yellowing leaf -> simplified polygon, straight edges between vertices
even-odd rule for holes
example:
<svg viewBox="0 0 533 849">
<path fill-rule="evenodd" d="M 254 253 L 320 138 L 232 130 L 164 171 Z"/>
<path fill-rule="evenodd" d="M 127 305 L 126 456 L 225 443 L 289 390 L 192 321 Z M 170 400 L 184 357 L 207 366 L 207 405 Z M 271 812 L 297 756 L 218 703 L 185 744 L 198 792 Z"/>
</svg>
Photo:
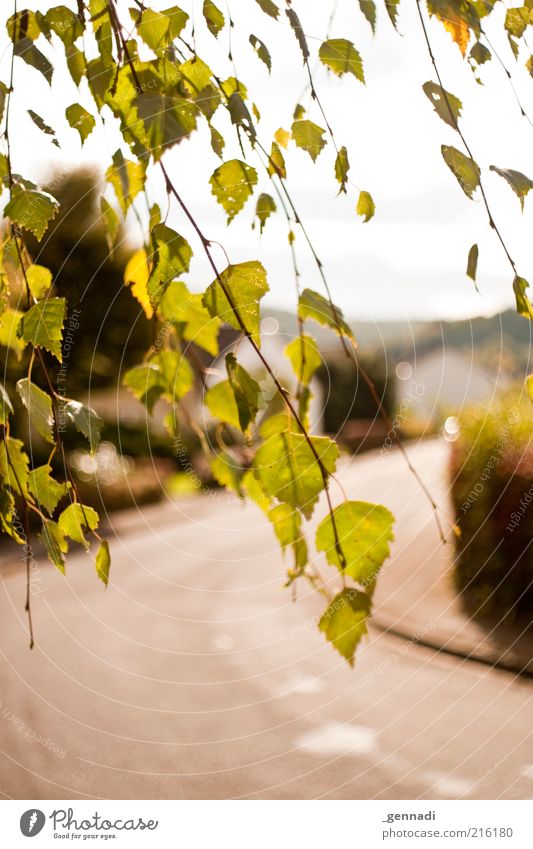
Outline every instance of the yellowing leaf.
<svg viewBox="0 0 533 849">
<path fill-rule="evenodd" d="M 131 286 L 131 290 L 133 295 L 141 305 L 148 319 L 151 319 L 153 315 L 153 308 L 149 298 L 147 286 L 150 275 L 150 267 L 145 249 L 139 249 L 133 255 L 127 263 L 124 273 L 124 283 Z"/>
<path fill-rule="evenodd" d="M 42 299 L 48 292 L 52 285 L 52 273 L 48 268 L 35 264 L 31 264 L 26 271 L 26 278 L 32 295 L 38 300 Z"/>
<path fill-rule="evenodd" d="M 49 298 L 35 304 L 23 316 L 20 322 L 18 332 L 21 338 L 37 347 L 43 347 L 55 356 L 61 362 L 62 356 L 61 352 L 62 332 L 66 309 L 66 298 Z"/>
<path fill-rule="evenodd" d="M 356 208 L 356 213 L 360 216 L 364 218 L 364 224 L 371 220 L 375 213 L 375 205 L 372 197 L 368 191 L 361 191 L 359 195 L 358 202 Z"/>
</svg>

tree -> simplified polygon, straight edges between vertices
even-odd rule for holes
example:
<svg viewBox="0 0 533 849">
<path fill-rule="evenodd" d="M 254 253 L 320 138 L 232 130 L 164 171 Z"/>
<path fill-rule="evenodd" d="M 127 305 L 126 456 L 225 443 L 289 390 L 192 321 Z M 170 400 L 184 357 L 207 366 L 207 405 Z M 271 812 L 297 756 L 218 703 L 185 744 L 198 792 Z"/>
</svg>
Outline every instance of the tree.
<svg viewBox="0 0 533 849">
<path fill-rule="evenodd" d="M 31 553 L 28 516 L 33 512 L 41 521 L 40 537 L 52 562 L 63 572 L 69 545 L 97 538 L 96 572 L 107 586 L 110 563 L 108 543 L 98 535 L 98 514 L 80 502 L 60 438 L 65 420 L 71 421 L 95 449 L 101 424 L 93 411 L 65 395 L 57 376 L 63 353 L 69 294 L 62 288 L 45 237 L 65 208 L 65 200 L 13 171 L 10 113 L 13 99 L 19 97 L 15 69 L 24 61 L 49 82 L 54 72 L 47 45 L 63 55 L 72 82 L 92 95 L 91 108 L 65 101 L 65 117 L 84 143 L 99 120 L 120 130 L 121 141 L 106 170 L 107 190 L 100 207 L 110 249 L 120 236 L 120 219 L 132 211 L 143 221 L 137 206 L 152 180 L 162 180 L 169 201 L 181 212 L 188 238 L 169 227 L 158 205 L 150 205 L 145 243 L 128 262 L 124 280 L 152 326 L 153 343 L 142 362 L 125 372 L 124 383 L 152 414 L 155 402 L 164 397 L 173 410 L 164 421 L 173 436 L 185 414 L 183 400 L 194 386 L 193 343 L 216 355 L 219 329 L 224 322 L 242 335 L 270 376 L 284 410 L 264 419 L 261 387 L 231 353 L 226 358 L 227 379 L 205 391 L 206 409 L 248 449 L 214 453 L 211 459 L 213 474 L 221 484 L 255 501 L 267 515 L 282 546 L 293 556 L 286 584 L 308 579 L 328 603 L 318 628 L 350 664 L 367 626 L 377 574 L 388 554 L 394 518 L 384 506 L 346 500 L 334 505 L 331 488 L 339 452 L 334 440 L 312 435 L 308 426 L 309 383 L 321 360 L 309 328 L 316 321 L 340 337 L 346 358 L 359 373 L 390 429 L 390 421 L 370 380 L 358 361 L 354 336 L 333 298 L 326 273 L 290 191 L 284 149 L 292 143 L 316 161 L 327 144 L 335 150 L 334 178 L 340 194 L 353 193 L 348 149 L 338 141 L 314 78 L 313 63 L 317 60 L 337 77 L 347 77 L 356 85 L 364 84 L 364 60 L 355 45 L 345 37 L 326 37 L 318 44 L 307 36 L 295 4 L 288 0 L 281 6 L 271 0 L 246 0 L 249 4 L 294 33 L 295 64 L 302 66 L 313 114 L 297 102 L 289 129 L 280 128 L 270 140 L 262 138 L 260 114 L 247 81 L 221 70 L 216 59 L 196 51 L 195 27 L 205 26 L 214 39 L 229 38 L 239 21 L 209 0 L 195 0 L 195 21 L 177 5 L 161 11 L 139 0 L 128 11 L 120 0 L 78 0 L 75 9 L 61 4 L 44 12 L 13 9 L 6 22 L 12 49 L 10 77 L 0 84 L 5 146 L 0 171 L 7 197 L 2 247 L 2 303 L 0 340 L 15 357 L 29 350 L 29 367 L 15 387 L 36 428 L 50 446 L 51 455 L 63 458 L 66 484 L 52 478 L 50 463 L 32 469 L 30 451 L 11 429 L 12 400 L 1 386 L 1 520 L 4 531 L 25 547 L 29 604 Z M 182 191 L 179 175 L 169 169 L 167 151 L 187 140 L 201 148 L 205 137 L 205 128 L 212 148 L 222 162 L 209 177 L 212 193 L 231 222 L 254 196 L 257 225 L 262 232 L 276 212 L 285 218 L 296 279 L 299 334 L 286 353 L 299 381 L 294 395 L 282 385 L 261 350 L 260 303 L 269 288 L 265 270 L 259 260 L 223 263 Z M 492 17 L 501 31 L 498 2 L 490 0 L 416 0 L 421 29 L 435 77 L 423 89 L 439 118 L 457 134 L 457 146 L 442 145 L 442 158 L 469 199 L 479 194 L 490 224 L 510 263 L 518 312 L 530 320 L 533 316 L 526 280 L 519 273 L 488 202 L 482 172 L 461 127 L 461 99 L 446 90 L 430 39 L 429 16 L 440 20 L 475 74 L 494 55 L 484 28 Z M 341 575 L 343 589 L 333 598 L 310 560 L 302 522 L 310 518 L 322 493 L 327 509 L 316 530 L 315 547 Z M 502 27 L 516 59 L 521 57 L 531 13 L 528 5 L 507 10 Z M 322 281 L 322 292 L 301 288 L 296 261 L 296 237 L 313 257 Z M 211 269 L 202 294 L 191 293 L 185 282 L 195 250 Z M 517 171 L 492 167 L 523 202 L 533 182 Z M 369 223 L 376 208 L 369 190 L 358 190 L 354 199 L 357 214 Z M 250 33 L 249 44 L 269 71 L 272 57 L 260 34 Z M 374 31 L 378 12 L 374 0 L 358 0 L 361 13 Z M 44 117 L 30 111 L 29 117 L 46 138 L 58 141 Z M 398 22 L 399 0 L 385 0 L 384 8 L 395 28 Z M 475 281 L 479 248 L 471 246 L 466 272 Z M 239 156 L 225 157 L 224 148 L 231 137 L 237 137 Z M 37 365 L 44 375 L 46 390 L 32 379 Z M 242 456 L 254 458 L 243 467 Z"/>
</svg>

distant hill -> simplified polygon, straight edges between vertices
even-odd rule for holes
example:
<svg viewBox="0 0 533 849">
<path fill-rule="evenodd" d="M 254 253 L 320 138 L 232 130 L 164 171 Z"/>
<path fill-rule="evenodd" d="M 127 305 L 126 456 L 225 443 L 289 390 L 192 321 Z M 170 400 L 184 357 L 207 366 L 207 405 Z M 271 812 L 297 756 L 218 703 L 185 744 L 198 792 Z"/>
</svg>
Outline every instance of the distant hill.
<svg viewBox="0 0 533 849">
<path fill-rule="evenodd" d="M 352 321 L 351 324 L 358 342 L 362 357 L 387 362 L 389 368 L 401 360 L 412 361 L 435 349 L 450 348 L 471 352 L 473 359 L 488 368 L 522 376 L 525 370 L 533 371 L 532 340 L 532 323 L 511 309 L 488 318 L 483 317 L 454 321 L 410 322 L 392 321 L 368 322 Z M 334 358 L 341 353 L 341 347 L 334 333 L 314 322 L 310 322 L 309 326 L 325 356 Z M 291 336 L 297 334 L 297 324 L 295 316 L 285 311 L 270 309 L 267 314 L 277 319 L 282 333 Z"/>
</svg>

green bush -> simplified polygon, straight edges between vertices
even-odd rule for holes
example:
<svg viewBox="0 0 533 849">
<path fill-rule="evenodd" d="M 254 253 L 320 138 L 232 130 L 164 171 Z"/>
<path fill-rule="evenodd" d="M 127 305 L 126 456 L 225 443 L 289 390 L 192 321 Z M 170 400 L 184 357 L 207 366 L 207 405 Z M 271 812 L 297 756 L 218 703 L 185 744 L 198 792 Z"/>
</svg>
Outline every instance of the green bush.
<svg viewBox="0 0 533 849">
<path fill-rule="evenodd" d="M 508 398 L 489 410 L 483 407 L 471 408 L 462 415 L 459 437 L 453 445 L 451 469 L 452 475 L 452 495 L 457 523 L 461 533 L 456 542 L 457 552 L 453 574 L 454 582 L 472 616 L 490 615 L 510 621 L 530 617 L 533 612 L 533 549 L 530 544 L 533 536 L 533 446 L 531 440 L 531 406 Z"/>
</svg>

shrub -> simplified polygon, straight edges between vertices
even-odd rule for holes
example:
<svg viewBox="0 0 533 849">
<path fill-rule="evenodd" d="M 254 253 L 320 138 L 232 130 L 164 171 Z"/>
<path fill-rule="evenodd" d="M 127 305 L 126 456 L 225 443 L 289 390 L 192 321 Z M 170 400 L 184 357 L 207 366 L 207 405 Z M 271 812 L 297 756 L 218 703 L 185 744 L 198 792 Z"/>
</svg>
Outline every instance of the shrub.
<svg viewBox="0 0 533 849">
<path fill-rule="evenodd" d="M 451 466 L 452 478 L 452 496 L 457 523 L 462 535 L 456 541 L 457 554 L 453 574 L 454 582 L 470 613 L 475 616 L 492 615 L 512 621 L 533 614 L 533 550 L 530 544 L 533 536 L 533 446 L 531 440 L 531 407 L 509 398 L 501 401 L 492 409 L 477 407 L 466 411 L 461 418 L 460 435 L 453 445 Z"/>
</svg>

